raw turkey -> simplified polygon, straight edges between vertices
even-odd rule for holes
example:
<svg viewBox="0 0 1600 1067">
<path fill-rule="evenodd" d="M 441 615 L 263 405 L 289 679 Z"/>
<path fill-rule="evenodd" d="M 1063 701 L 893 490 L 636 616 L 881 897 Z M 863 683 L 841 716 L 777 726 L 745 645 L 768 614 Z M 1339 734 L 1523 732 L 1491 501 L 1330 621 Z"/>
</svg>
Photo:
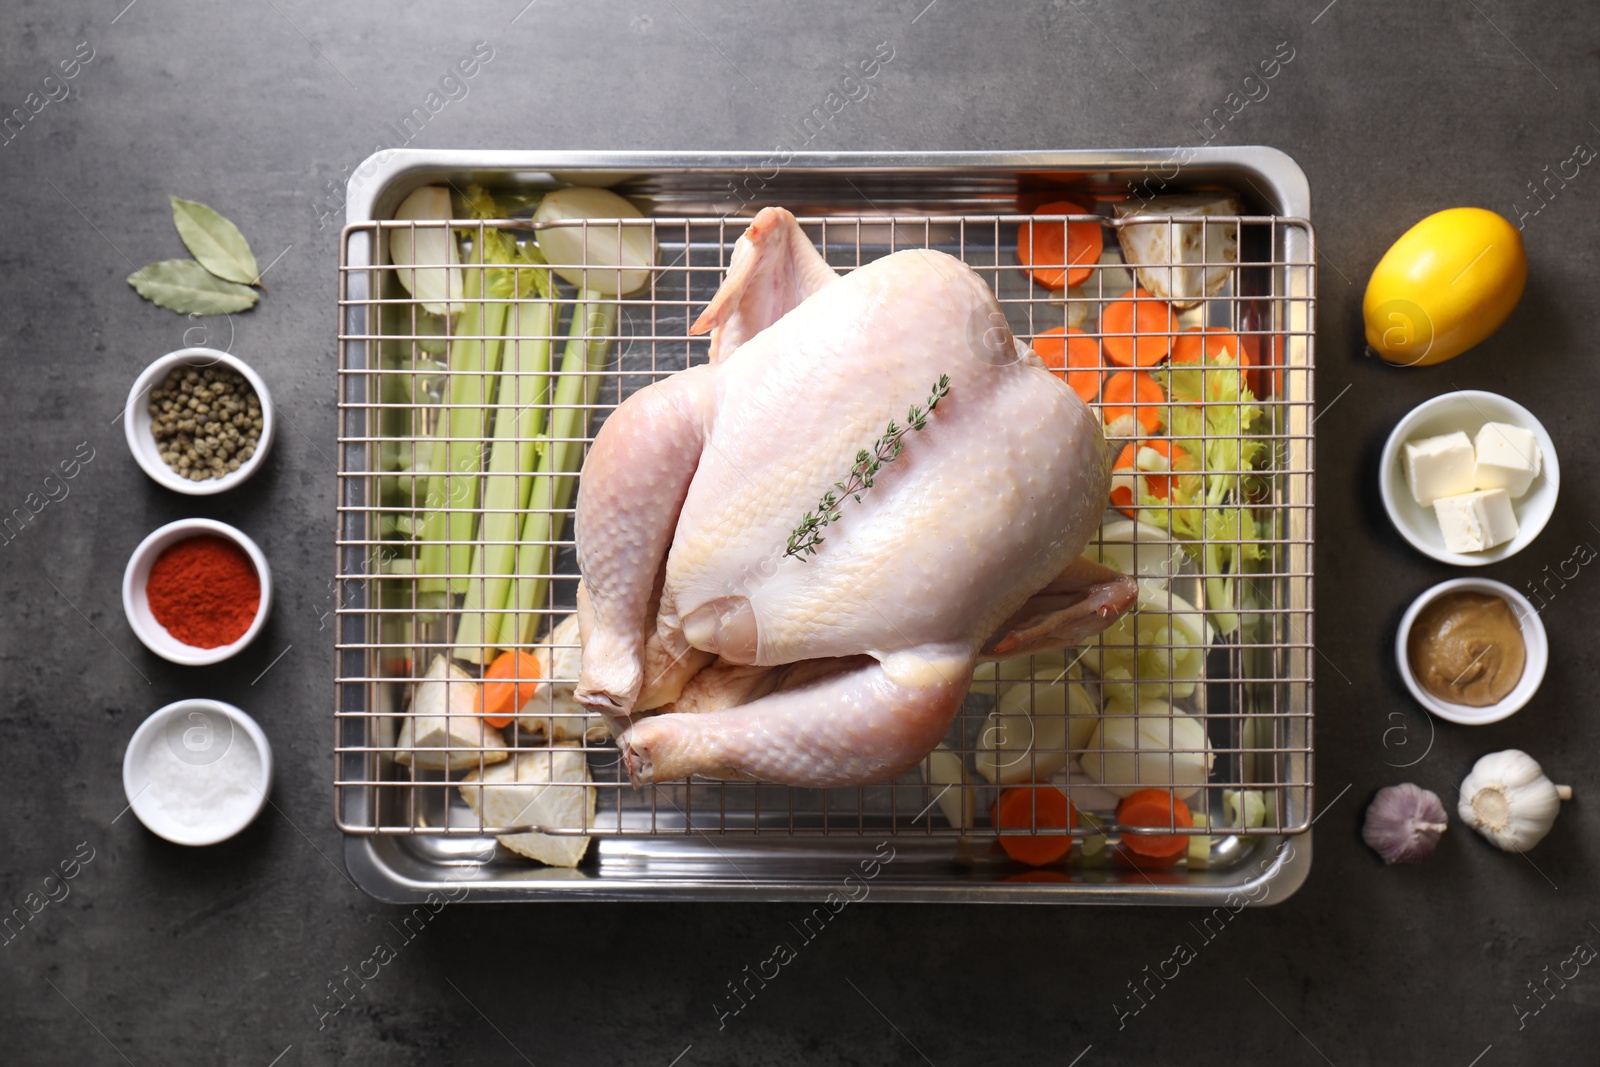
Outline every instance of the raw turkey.
<svg viewBox="0 0 1600 1067">
<path fill-rule="evenodd" d="M 767 207 L 737 242 L 723 285 L 690 332 L 711 332 L 710 363 L 671 376 L 628 398 L 603 424 L 584 465 L 577 504 L 582 669 L 574 697 L 612 726 L 635 785 L 698 774 L 810 786 L 845 786 L 885 780 L 915 766 L 946 735 L 979 660 L 1078 644 L 1109 625 L 1135 601 L 1134 582 L 1080 557 L 1102 515 L 1109 490 L 1109 462 L 1099 424 L 1083 402 L 1010 334 L 993 292 L 964 262 L 932 249 L 902 250 L 840 276 L 827 265 L 788 211 Z M 949 392 L 858 500 L 844 497 L 815 554 L 786 554 L 792 532 L 888 428 L 926 401 L 943 375 Z"/>
</svg>

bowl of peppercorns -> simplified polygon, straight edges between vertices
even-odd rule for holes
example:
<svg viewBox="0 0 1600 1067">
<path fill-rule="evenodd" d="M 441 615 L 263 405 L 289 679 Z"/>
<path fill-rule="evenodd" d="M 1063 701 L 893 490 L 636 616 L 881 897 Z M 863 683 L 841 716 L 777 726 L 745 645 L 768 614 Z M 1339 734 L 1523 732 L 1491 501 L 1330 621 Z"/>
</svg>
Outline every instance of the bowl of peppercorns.
<svg viewBox="0 0 1600 1067">
<path fill-rule="evenodd" d="M 247 479 L 260 465 L 272 441 L 274 426 L 273 406 L 265 383 L 246 363 L 229 353 L 195 346 L 167 354 L 148 366 L 133 384 L 125 409 L 125 432 L 131 452 L 142 469 L 156 482 L 177 492 L 193 495 L 208 495 L 221 492 Z"/>
</svg>

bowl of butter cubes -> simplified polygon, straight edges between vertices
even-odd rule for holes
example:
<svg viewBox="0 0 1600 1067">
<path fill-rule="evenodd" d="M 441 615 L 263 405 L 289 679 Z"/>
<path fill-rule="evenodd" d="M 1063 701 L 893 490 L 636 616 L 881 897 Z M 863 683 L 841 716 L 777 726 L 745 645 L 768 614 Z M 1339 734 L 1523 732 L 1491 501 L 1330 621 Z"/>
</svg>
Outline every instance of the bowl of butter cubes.
<svg viewBox="0 0 1600 1067">
<path fill-rule="evenodd" d="M 1559 489 L 1559 466 L 1553 443 L 1542 424 L 1524 407 L 1500 395 L 1482 391 L 1460 390 L 1439 395 L 1415 408 L 1397 424 L 1386 443 L 1381 460 L 1380 489 L 1385 508 L 1396 529 L 1418 550 L 1441 562 L 1475 567 L 1511 557 L 1532 541 L 1544 527 L 1553 512 Z"/>
</svg>

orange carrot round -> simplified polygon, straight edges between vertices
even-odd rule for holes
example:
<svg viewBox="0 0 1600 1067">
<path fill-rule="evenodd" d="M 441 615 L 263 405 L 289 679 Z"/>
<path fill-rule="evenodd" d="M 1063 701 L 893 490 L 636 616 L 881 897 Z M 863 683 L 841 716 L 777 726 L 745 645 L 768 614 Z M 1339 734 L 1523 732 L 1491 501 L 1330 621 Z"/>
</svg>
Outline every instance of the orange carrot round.
<svg viewBox="0 0 1600 1067">
<path fill-rule="evenodd" d="M 1067 384 L 1086 402 L 1094 402 L 1099 396 L 1103 365 L 1098 342 L 1083 331 L 1073 327 L 1056 327 L 1034 338 L 1032 346 L 1051 371 L 1064 378 Z"/>
<path fill-rule="evenodd" d="M 1165 790 L 1155 789 L 1143 789 L 1121 800 L 1117 808 L 1115 821 L 1124 826 L 1186 828 L 1193 826 L 1192 816 L 1186 804 Z M 1140 835 L 1124 834 L 1121 842 L 1128 851 L 1145 857 L 1160 858 L 1175 856 L 1188 848 L 1188 836 L 1180 834 L 1158 835 Z"/>
<path fill-rule="evenodd" d="M 493 661 L 485 672 L 479 691 L 479 712 L 490 726 L 501 728 L 510 724 L 517 710 L 532 697 L 542 673 L 538 660 L 534 656 L 519 650 L 505 651 Z"/>
<path fill-rule="evenodd" d="M 1177 325 L 1176 317 L 1169 304 L 1156 298 L 1142 288 L 1136 288 L 1129 296 L 1108 304 L 1101 314 L 1100 326 L 1106 358 L 1119 365 L 1147 367 L 1156 365 L 1168 354 Z"/>
<path fill-rule="evenodd" d="M 1103 232 L 1098 222 L 1029 222 L 1020 225 L 1017 242 L 1017 256 L 1019 263 L 1028 268 L 1035 281 L 1052 291 L 1080 284 L 1088 278 L 1103 249 Z M 1087 213 L 1081 205 L 1066 200 L 1043 204 L 1032 213 L 1036 215 L 1065 215 Z"/>
<path fill-rule="evenodd" d="M 1167 398 L 1162 388 L 1149 373 L 1141 371 L 1120 371 L 1109 375 L 1104 386 L 1101 414 L 1108 432 L 1114 435 L 1131 436 L 1140 431 L 1150 436 L 1159 433 L 1165 425 L 1164 409 Z"/>
<path fill-rule="evenodd" d="M 1012 829 L 1059 830 L 1063 833 L 1033 836 L 1005 835 L 999 836 L 999 843 L 1008 856 L 1014 860 L 1034 866 L 1050 864 L 1064 857 L 1072 848 L 1073 838 L 1066 832 L 1075 822 L 1075 812 L 1063 793 L 1053 786 L 1009 788 L 1001 793 L 991 812 L 992 821 L 996 828 Z"/>
<path fill-rule="evenodd" d="M 1167 462 L 1168 469 L 1174 469 L 1189 457 L 1181 447 L 1171 445 L 1168 440 L 1158 438 L 1142 442 L 1130 442 L 1123 447 L 1113 464 L 1114 482 L 1110 494 L 1110 502 L 1131 518 L 1136 518 L 1137 503 L 1133 486 L 1115 477 L 1117 472 L 1132 471 L 1133 477 L 1142 478 L 1147 493 L 1164 501 L 1170 497 L 1171 474 L 1137 470 L 1139 448 L 1149 448 L 1161 455 Z"/>
<path fill-rule="evenodd" d="M 1247 365 L 1252 362 L 1252 354 L 1244 349 L 1239 337 L 1224 327 L 1192 327 L 1177 335 L 1173 343 L 1171 353 L 1171 364 L 1199 364 L 1206 361 L 1222 364 L 1238 364 L 1242 361 Z"/>
</svg>

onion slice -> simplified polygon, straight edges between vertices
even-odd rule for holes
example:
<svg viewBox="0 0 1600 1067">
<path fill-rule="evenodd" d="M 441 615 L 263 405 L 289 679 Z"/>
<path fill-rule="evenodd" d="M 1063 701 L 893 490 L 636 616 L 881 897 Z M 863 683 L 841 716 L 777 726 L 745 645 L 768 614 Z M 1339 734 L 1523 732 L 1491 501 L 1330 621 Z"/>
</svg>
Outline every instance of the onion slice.
<svg viewBox="0 0 1600 1067">
<path fill-rule="evenodd" d="M 657 254 L 649 226 L 590 224 L 585 220 L 644 218 L 641 212 L 625 198 L 603 189 L 572 187 L 545 195 L 533 218 L 540 226 L 538 239 L 540 248 L 551 269 L 565 281 L 604 297 L 615 298 L 645 287 Z"/>
<path fill-rule="evenodd" d="M 460 298 L 464 285 L 463 272 L 459 269 L 460 255 L 454 232 L 445 226 L 415 227 L 405 226 L 390 230 L 389 253 L 401 285 L 432 314 L 452 315 L 464 306 Z M 395 212 L 396 221 L 444 221 L 453 218 L 449 190 L 434 186 L 425 186 L 412 191 Z"/>
</svg>

